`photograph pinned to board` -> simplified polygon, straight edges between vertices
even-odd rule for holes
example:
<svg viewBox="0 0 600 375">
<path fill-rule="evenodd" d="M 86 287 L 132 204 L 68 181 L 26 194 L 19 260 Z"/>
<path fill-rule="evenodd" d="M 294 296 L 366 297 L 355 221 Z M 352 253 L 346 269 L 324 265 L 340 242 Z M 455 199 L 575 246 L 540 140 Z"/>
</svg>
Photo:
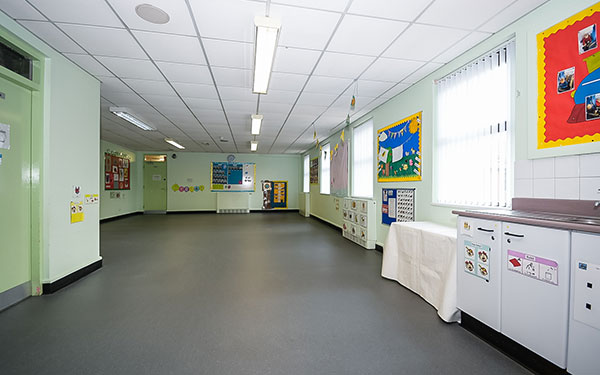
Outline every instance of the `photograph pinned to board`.
<svg viewBox="0 0 600 375">
<path fill-rule="evenodd" d="M 377 176 L 378 182 L 411 181 L 421 180 L 421 141 L 422 111 L 378 130 L 378 165 Z"/>
<path fill-rule="evenodd" d="M 556 24 L 537 35 L 538 109 L 537 135 L 536 142 L 530 145 L 538 150 L 567 146 L 568 154 L 578 154 L 589 149 L 589 143 L 600 141 L 600 127 L 596 119 L 600 117 L 600 102 L 596 103 L 596 95 L 600 93 L 600 57 L 597 40 L 597 26 L 600 21 L 600 2 Z"/>
</svg>

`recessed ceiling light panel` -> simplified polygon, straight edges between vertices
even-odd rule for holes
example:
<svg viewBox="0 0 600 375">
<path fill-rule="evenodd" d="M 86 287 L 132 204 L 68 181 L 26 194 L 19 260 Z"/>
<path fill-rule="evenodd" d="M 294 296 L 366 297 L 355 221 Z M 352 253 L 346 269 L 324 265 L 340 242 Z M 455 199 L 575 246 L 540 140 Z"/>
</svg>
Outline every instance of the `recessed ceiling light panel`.
<svg viewBox="0 0 600 375">
<path fill-rule="evenodd" d="M 150 4 L 141 4 L 136 6 L 135 10 L 138 16 L 148 22 L 155 24 L 167 24 L 170 20 L 170 16 L 166 12 L 161 9 Z"/>
</svg>

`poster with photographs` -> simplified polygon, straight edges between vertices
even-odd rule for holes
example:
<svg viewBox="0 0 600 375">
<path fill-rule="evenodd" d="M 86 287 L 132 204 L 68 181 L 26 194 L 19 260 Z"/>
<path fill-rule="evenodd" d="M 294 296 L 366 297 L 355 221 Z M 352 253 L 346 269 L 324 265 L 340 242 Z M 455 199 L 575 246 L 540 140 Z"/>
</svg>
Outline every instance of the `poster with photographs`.
<svg viewBox="0 0 600 375">
<path fill-rule="evenodd" d="M 317 158 L 311 159 L 310 162 L 310 184 L 318 184 L 319 182 L 319 173 L 318 175 L 319 169 L 319 161 L 318 156 Z"/>
<path fill-rule="evenodd" d="M 105 153 L 105 190 L 130 190 L 130 163 L 128 159 Z"/>
<path fill-rule="evenodd" d="M 544 149 L 565 146 L 574 146 L 567 149 L 569 153 L 576 154 L 581 152 L 581 145 L 600 141 L 600 121 L 596 121 L 600 116 L 600 56 L 597 41 L 597 26 L 600 22 L 600 2 L 553 26 L 537 35 L 538 65 L 538 102 L 537 149 Z"/>
</svg>

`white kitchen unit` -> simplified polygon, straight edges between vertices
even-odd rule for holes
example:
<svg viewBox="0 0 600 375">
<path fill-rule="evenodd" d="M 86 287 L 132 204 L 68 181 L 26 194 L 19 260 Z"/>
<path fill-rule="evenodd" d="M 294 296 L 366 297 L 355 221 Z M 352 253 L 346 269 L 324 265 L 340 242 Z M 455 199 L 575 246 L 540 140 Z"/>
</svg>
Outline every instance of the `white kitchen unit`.
<svg viewBox="0 0 600 375">
<path fill-rule="evenodd" d="M 343 236 L 368 249 L 374 249 L 376 238 L 376 220 L 375 216 L 376 210 L 376 202 L 373 200 L 349 198 L 344 198 L 342 214 L 343 218 L 342 230 Z"/>
<path fill-rule="evenodd" d="M 458 220 L 457 259 L 457 308 L 497 331 L 500 331 L 501 293 L 500 285 L 501 277 L 501 228 L 501 222 L 460 216 Z"/>
<path fill-rule="evenodd" d="M 571 242 L 571 258 L 572 262 L 571 273 L 571 309 L 570 313 L 567 367 L 568 372 L 574 375 L 585 374 L 600 374 L 600 234 L 573 232 Z"/>
<path fill-rule="evenodd" d="M 562 368 L 566 368 L 570 270 L 570 232 L 566 230 L 553 229 L 503 222 L 502 227 L 502 270 L 501 293 L 502 297 L 501 314 L 501 332 L 505 335 L 553 363 Z"/>
</svg>

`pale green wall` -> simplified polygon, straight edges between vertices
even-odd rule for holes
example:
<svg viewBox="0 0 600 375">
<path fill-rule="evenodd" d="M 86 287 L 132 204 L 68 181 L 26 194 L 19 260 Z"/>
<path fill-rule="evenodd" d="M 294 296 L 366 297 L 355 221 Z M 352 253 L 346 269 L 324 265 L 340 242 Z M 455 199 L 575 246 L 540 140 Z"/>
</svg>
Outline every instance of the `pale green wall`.
<svg viewBox="0 0 600 375">
<path fill-rule="evenodd" d="M 143 164 L 143 159 L 138 159 L 136 152 L 125 148 L 116 144 L 101 140 L 100 145 L 100 219 L 105 219 L 142 211 L 143 207 L 143 176 L 142 172 Z M 104 158 L 106 152 L 116 154 L 121 154 L 125 157 L 129 157 L 130 163 L 130 190 L 120 190 L 120 198 L 110 198 L 111 190 L 105 190 L 104 179 Z"/>
<path fill-rule="evenodd" d="M 516 41 L 516 61 L 515 138 L 515 161 L 542 155 L 528 149 L 528 132 L 536 127 L 537 111 L 536 34 L 595 3 L 590 0 L 551 0 L 533 12 L 517 21 L 452 61 L 403 92 L 364 116 L 354 121 L 351 126 L 355 126 L 372 117 L 374 124 L 374 143 L 377 130 L 402 119 L 419 111 L 423 111 L 422 143 L 422 166 L 423 176 L 422 181 L 398 183 L 377 183 L 374 175 L 374 197 L 377 201 L 378 212 L 377 219 L 381 223 L 381 189 L 399 187 L 416 188 L 416 220 L 421 221 L 430 221 L 453 227 L 456 222 L 456 216 L 451 213 L 452 208 L 432 204 L 432 179 L 434 104 L 434 89 L 433 80 L 441 78 L 471 61 L 514 36 Z M 333 197 L 323 196 L 318 193 L 318 187 L 311 188 L 311 213 L 340 226 L 339 212 L 334 209 Z M 381 245 L 385 240 L 389 227 L 378 223 L 377 232 L 377 243 Z M 322 145 L 330 141 L 335 143 L 340 133 L 336 133 L 326 140 L 321 140 Z M 313 159 L 317 154 L 314 148 L 308 151 Z M 596 150 L 598 145 L 589 145 Z M 377 150 L 375 142 L 373 150 Z M 565 152 L 561 150 L 553 154 Z M 595 151 L 591 149 L 586 152 Z"/>
<path fill-rule="evenodd" d="M 46 68 L 43 87 L 44 108 L 41 120 L 44 124 L 33 124 L 34 130 L 42 128 L 43 138 L 42 146 L 43 160 L 40 166 L 34 165 L 34 180 L 40 179 L 42 192 L 41 207 L 41 240 L 42 255 L 41 278 L 42 282 L 52 282 L 100 259 L 99 250 L 98 205 L 85 207 L 85 222 L 70 225 L 70 216 L 69 203 L 72 198 L 72 185 L 80 185 L 84 194 L 99 194 L 99 176 L 95 166 L 99 165 L 99 117 L 100 83 L 5 15 L 0 12 L 0 24 L 21 39 L 46 56 Z"/>
<path fill-rule="evenodd" d="M 172 152 L 164 152 L 168 155 L 167 168 L 167 211 L 216 211 L 216 193 L 210 192 L 210 166 L 212 161 L 227 161 L 227 154 L 213 153 L 179 152 L 176 159 L 171 158 Z M 299 155 L 236 154 L 235 162 L 251 162 L 256 163 L 256 191 L 251 194 L 251 209 L 259 211 L 262 207 L 262 195 L 260 181 L 268 179 L 273 180 L 288 180 L 288 209 L 298 209 L 298 194 L 300 190 L 300 179 L 301 159 Z M 204 191 L 190 193 L 174 192 L 170 187 L 175 184 L 186 186 L 205 186 Z M 138 152 L 138 160 L 143 160 L 144 152 Z M 157 154 L 157 152 L 148 152 L 148 154 Z"/>
</svg>

